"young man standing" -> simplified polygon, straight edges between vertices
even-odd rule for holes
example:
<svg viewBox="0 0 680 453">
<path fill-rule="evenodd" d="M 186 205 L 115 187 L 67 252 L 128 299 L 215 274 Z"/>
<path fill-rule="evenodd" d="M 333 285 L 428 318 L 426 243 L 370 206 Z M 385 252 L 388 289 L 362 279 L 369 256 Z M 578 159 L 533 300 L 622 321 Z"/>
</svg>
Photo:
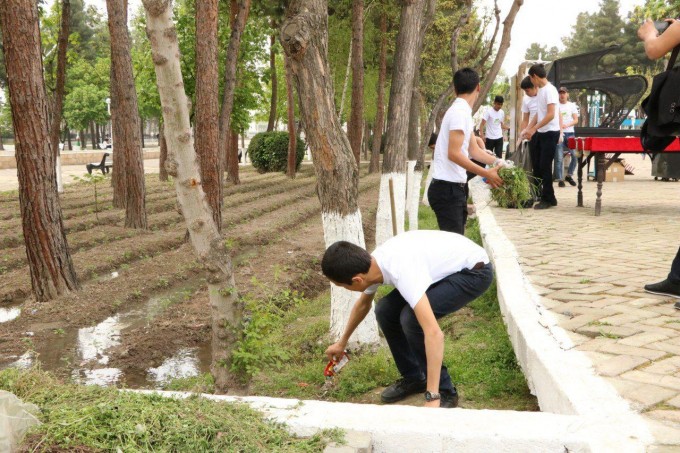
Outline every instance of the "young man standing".
<svg viewBox="0 0 680 453">
<path fill-rule="evenodd" d="M 480 136 L 484 142 L 486 149 L 493 151 L 498 158 L 502 158 L 503 144 L 503 131 L 510 128 L 504 124 L 504 119 L 505 115 L 502 109 L 505 99 L 501 96 L 496 96 L 494 101 L 493 108 L 487 108 L 484 112 L 480 126 Z"/>
<path fill-rule="evenodd" d="M 340 339 L 325 351 L 330 360 L 341 356 L 353 332 L 370 310 L 378 286 L 382 284 L 392 285 L 396 288 L 375 304 L 375 314 L 402 378 L 382 392 L 381 401 L 394 404 L 412 394 L 425 392 L 424 405 L 428 407 L 457 407 L 458 393 L 443 362 L 444 350 L 444 335 L 436 320 L 463 307 L 486 291 L 493 280 L 493 271 L 485 250 L 462 235 L 440 231 L 417 230 L 403 233 L 389 239 L 370 254 L 364 249 L 346 241 L 335 242 L 326 250 L 321 264 L 324 275 L 335 284 L 350 290 L 363 292 L 352 308 L 347 325 Z"/>
<path fill-rule="evenodd" d="M 428 191 L 428 200 L 436 216 L 440 230 L 464 234 L 467 217 L 467 197 L 466 193 L 467 179 L 466 170 L 487 179 L 487 183 L 494 187 L 500 186 L 502 181 L 498 174 L 498 167 L 487 169 L 472 162 L 471 157 L 482 164 L 493 164 L 501 161 L 480 148 L 478 142 L 473 139 L 473 129 L 472 108 L 479 94 L 479 75 L 468 67 L 454 73 L 454 86 L 457 98 L 444 116 L 436 143 L 432 165 L 433 178 Z"/>
<path fill-rule="evenodd" d="M 660 35 L 652 20 L 648 20 L 638 29 L 638 37 L 644 42 L 645 52 L 649 59 L 658 59 L 663 57 L 669 52 L 677 46 L 680 46 L 680 21 L 671 19 L 667 19 L 670 24 L 668 28 L 664 33 Z M 656 283 L 648 284 L 644 286 L 645 291 L 655 294 L 664 295 L 680 299 L 680 250 L 679 248 L 673 261 L 672 262 L 670 271 L 666 279 Z M 680 309 L 680 300 L 674 303 L 675 309 Z"/>
<path fill-rule="evenodd" d="M 560 124 L 557 106 L 559 99 L 557 90 L 547 79 L 547 73 L 543 64 L 535 64 L 529 70 L 529 76 L 533 85 L 539 88 L 537 99 L 537 124 L 528 129 L 527 135 L 532 138 L 535 133 L 537 135 L 536 142 L 538 166 L 538 172 L 534 171 L 534 176 L 539 184 L 542 184 L 541 200 L 533 209 L 547 209 L 557 205 L 557 201 L 554 193 L 553 182 L 553 161 L 560 134 Z"/>
<path fill-rule="evenodd" d="M 573 186 L 576 186 L 573 176 L 577 163 L 575 154 L 575 150 L 569 148 L 568 143 L 569 138 L 574 137 L 575 133 L 574 126 L 578 124 L 579 114 L 579 110 L 575 103 L 569 101 L 569 92 L 565 87 L 561 87 L 558 91 L 559 97 L 559 103 L 558 105 L 562 135 L 562 141 L 558 144 L 556 152 L 556 177 L 559 182 L 560 188 L 565 186 L 564 180 Z M 562 158 L 567 151 L 570 155 L 570 161 L 568 169 L 567 176 L 563 179 L 563 169 Z"/>
</svg>

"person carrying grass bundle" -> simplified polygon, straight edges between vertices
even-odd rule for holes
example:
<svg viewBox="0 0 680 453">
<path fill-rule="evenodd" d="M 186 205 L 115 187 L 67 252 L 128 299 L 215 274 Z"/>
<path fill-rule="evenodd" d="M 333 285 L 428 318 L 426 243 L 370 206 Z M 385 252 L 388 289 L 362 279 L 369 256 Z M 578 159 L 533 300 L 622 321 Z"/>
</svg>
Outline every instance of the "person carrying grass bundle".
<svg viewBox="0 0 680 453">
<path fill-rule="evenodd" d="M 436 216 L 438 225 L 440 230 L 464 234 L 467 217 L 467 179 L 466 170 L 485 178 L 492 187 L 500 186 L 502 181 L 498 174 L 498 167 L 488 169 L 475 164 L 471 158 L 483 164 L 493 165 L 502 161 L 481 149 L 476 139 L 473 139 L 473 130 L 472 107 L 480 94 L 479 76 L 473 69 L 465 68 L 454 73 L 454 86 L 457 98 L 445 114 L 436 143 L 432 165 L 433 179 L 428 191 L 428 200 Z"/>
<path fill-rule="evenodd" d="M 352 291 L 362 291 L 352 310 L 347 325 L 340 339 L 325 350 L 329 360 L 341 357 L 352 334 L 371 309 L 374 297 L 379 285 L 392 285 L 395 289 L 376 303 L 375 314 L 402 378 L 382 392 L 381 400 L 386 403 L 395 403 L 413 394 L 425 392 L 425 407 L 457 407 L 458 393 L 443 362 L 444 348 L 444 337 L 437 320 L 463 307 L 484 293 L 493 281 L 493 270 L 487 254 L 484 249 L 462 235 L 441 231 L 416 230 L 399 234 L 386 241 L 371 254 L 357 245 L 344 241 L 335 242 L 325 252 L 321 264 L 323 274 L 336 285 Z"/>
</svg>

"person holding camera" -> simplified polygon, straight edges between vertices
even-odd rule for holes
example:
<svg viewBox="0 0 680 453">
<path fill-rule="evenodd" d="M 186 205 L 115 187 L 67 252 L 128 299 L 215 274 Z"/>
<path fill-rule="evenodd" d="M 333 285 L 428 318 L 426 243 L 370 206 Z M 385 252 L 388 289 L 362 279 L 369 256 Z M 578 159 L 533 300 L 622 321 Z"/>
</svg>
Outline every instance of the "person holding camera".
<svg viewBox="0 0 680 453">
<path fill-rule="evenodd" d="M 667 19 L 668 25 L 663 33 L 659 33 L 658 25 L 651 20 L 645 21 L 638 31 L 638 37 L 643 41 L 646 55 L 651 59 L 658 59 L 663 57 L 677 46 L 680 46 L 680 21 L 673 19 Z M 680 247 L 672 263 L 670 271 L 666 279 L 657 283 L 649 284 L 644 286 L 645 291 L 650 293 L 680 298 Z M 680 300 L 674 304 L 675 309 L 680 309 Z"/>
</svg>

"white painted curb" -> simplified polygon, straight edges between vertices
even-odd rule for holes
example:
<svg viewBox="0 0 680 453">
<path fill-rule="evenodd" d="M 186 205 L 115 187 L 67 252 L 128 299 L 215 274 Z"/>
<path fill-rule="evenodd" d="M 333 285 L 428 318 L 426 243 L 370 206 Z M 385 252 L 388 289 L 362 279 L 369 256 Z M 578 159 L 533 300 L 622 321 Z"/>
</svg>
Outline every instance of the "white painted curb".
<svg viewBox="0 0 680 453">
<path fill-rule="evenodd" d="M 549 310 L 541 304 L 540 298 L 524 274 L 519 264 L 517 251 L 497 223 L 490 207 L 490 192 L 487 184 L 483 183 L 479 177 L 470 182 L 471 193 L 476 206 L 482 239 L 495 268 L 499 303 L 515 353 L 527 379 L 530 388 L 537 397 L 542 410 L 547 412 L 578 415 L 586 418 L 599 433 L 593 432 L 593 451 L 643 451 L 655 441 L 643 418 L 631 408 L 609 383 L 596 374 L 588 357 L 574 348 L 574 344 Z"/>
</svg>

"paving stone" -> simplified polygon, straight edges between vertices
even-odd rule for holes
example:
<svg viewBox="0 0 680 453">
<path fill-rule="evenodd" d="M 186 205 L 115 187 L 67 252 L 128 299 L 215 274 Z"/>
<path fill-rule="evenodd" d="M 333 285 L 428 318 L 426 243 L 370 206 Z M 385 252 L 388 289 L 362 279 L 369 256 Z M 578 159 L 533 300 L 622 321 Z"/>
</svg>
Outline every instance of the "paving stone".
<svg viewBox="0 0 680 453">
<path fill-rule="evenodd" d="M 658 445 L 653 445 L 649 447 L 646 449 L 647 453 L 680 453 L 680 446 Z"/>
<path fill-rule="evenodd" d="M 656 419 L 670 421 L 676 423 L 680 423 L 680 410 L 669 410 L 666 409 L 662 410 L 655 410 L 646 412 L 645 415 Z"/>
<path fill-rule="evenodd" d="M 680 429 L 674 426 L 670 426 L 666 424 L 649 419 L 647 419 L 647 424 L 655 440 L 657 445 L 670 446 L 680 446 Z"/>
<path fill-rule="evenodd" d="M 642 384 L 623 392 L 622 395 L 626 398 L 642 404 L 645 408 L 659 403 L 678 394 L 676 391 L 658 386 L 649 384 Z"/>
<path fill-rule="evenodd" d="M 598 365 L 608 361 L 613 357 L 611 354 L 607 354 L 594 351 L 583 351 L 586 355 L 591 361 L 594 367 L 597 367 Z"/>
<path fill-rule="evenodd" d="M 636 356 L 617 355 L 619 356 L 614 356 L 610 359 L 601 363 L 596 366 L 597 371 L 602 375 L 607 376 L 616 376 L 633 369 L 649 361 L 646 358 Z"/>
<path fill-rule="evenodd" d="M 579 294 L 571 292 L 567 290 L 559 290 L 561 291 L 556 291 L 549 294 L 550 297 L 557 300 L 561 300 L 566 302 L 579 301 L 593 301 L 597 300 L 601 298 L 600 296 L 594 295 Z"/>
<path fill-rule="evenodd" d="M 669 338 L 668 335 L 657 333 L 649 332 L 645 331 L 645 332 L 623 339 L 617 343 L 630 346 L 643 346 L 652 343 L 665 340 L 665 339 Z"/>
<path fill-rule="evenodd" d="M 654 362 L 653 364 L 645 368 L 646 372 L 665 375 L 672 375 L 676 373 L 680 370 L 680 357 L 676 356 L 668 358 Z"/>
<path fill-rule="evenodd" d="M 613 354 L 617 354 L 643 357 L 650 360 L 655 360 L 667 355 L 662 351 L 625 345 L 618 342 L 613 343 L 609 343 L 601 347 L 599 351 Z"/>
<path fill-rule="evenodd" d="M 598 337 L 591 340 L 580 345 L 579 345 L 578 349 L 582 351 L 597 351 L 605 345 L 614 342 L 615 340 L 603 337 Z"/>
<path fill-rule="evenodd" d="M 666 341 L 662 341 L 660 342 L 652 343 L 647 345 L 647 347 L 664 351 L 671 354 L 680 355 L 680 346 Z"/>
<path fill-rule="evenodd" d="M 662 302 L 657 299 L 651 298 L 638 298 L 640 299 L 635 299 L 630 302 L 630 305 L 632 305 L 636 307 L 645 307 L 653 305 L 657 305 Z"/>
<path fill-rule="evenodd" d="M 641 332 L 641 329 L 637 328 L 620 326 L 587 325 L 586 325 L 577 329 L 577 333 L 592 337 L 607 336 L 607 335 L 622 338 L 631 336 Z"/>
<path fill-rule="evenodd" d="M 680 378 L 672 376 L 666 376 L 650 373 L 643 370 L 634 370 L 625 373 L 620 376 L 621 378 L 634 381 L 656 385 L 680 391 Z"/>
</svg>

